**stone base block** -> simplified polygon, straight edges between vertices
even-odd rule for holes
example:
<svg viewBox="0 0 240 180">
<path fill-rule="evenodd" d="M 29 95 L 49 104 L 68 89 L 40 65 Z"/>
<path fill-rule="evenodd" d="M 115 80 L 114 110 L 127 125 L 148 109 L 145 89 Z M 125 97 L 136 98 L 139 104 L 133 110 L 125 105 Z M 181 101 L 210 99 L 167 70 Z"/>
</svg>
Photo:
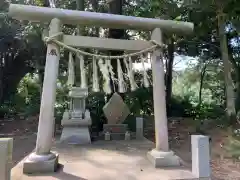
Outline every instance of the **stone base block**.
<svg viewBox="0 0 240 180">
<path fill-rule="evenodd" d="M 124 140 L 125 138 L 125 133 L 111 133 L 111 140 Z"/>
<path fill-rule="evenodd" d="M 121 133 L 125 134 L 127 130 L 128 129 L 127 124 L 103 124 L 103 132 L 106 133 L 104 132 L 117 133 Z"/>
<path fill-rule="evenodd" d="M 40 173 L 46 173 L 55 172 L 57 169 L 58 165 L 58 161 L 59 155 L 55 153 L 52 153 L 48 155 L 42 155 L 44 156 L 38 155 L 37 155 L 34 153 L 32 153 L 26 160 L 23 165 L 23 173 L 27 174 Z M 34 156 L 38 158 L 34 159 Z"/>
<path fill-rule="evenodd" d="M 79 126 L 86 126 L 86 127 L 91 125 L 92 123 L 90 118 L 86 119 L 82 119 L 78 118 L 80 119 L 68 119 L 64 120 L 64 118 L 61 122 L 61 123 L 63 127 L 68 126 L 76 126 L 74 127 Z"/>
<path fill-rule="evenodd" d="M 61 143 L 74 144 L 89 144 L 91 143 L 91 139 L 88 127 L 74 127 L 70 126 L 72 127 L 64 127 L 62 131 L 62 134 L 60 140 Z"/>
<path fill-rule="evenodd" d="M 149 160 L 154 166 L 155 168 L 162 167 L 173 167 L 180 166 L 180 158 L 174 154 L 175 153 L 171 151 L 167 152 L 158 151 L 155 149 L 153 149 L 153 150 L 147 153 L 147 156 Z"/>
</svg>

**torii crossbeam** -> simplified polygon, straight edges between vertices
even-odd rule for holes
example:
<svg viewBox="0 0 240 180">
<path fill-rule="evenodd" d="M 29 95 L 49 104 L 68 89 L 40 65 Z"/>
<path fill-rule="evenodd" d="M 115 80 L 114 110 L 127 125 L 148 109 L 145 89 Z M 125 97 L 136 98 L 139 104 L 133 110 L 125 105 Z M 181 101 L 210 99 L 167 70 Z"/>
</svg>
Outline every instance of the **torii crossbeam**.
<svg viewBox="0 0 240 180">
<path fill-rule="evenodd" d="M 50 22 L 54 18 L 60 19 L 63 24 L 76 24 L 81 25 L 101 27 L 123 29 L 129 29 L 148 30 L 152 30 L 156 28 L 160 28 L 164 31 L 168 31 L 174 33 L 191 33 L 193 30 L 193 23 L 176 21 L 168 20 L 164 20 L 149 18 L 135 17 L 131 16 L 117 15 L 102 13 L 91 12 L 71 10 L 62 9 L 56 8 L 52 8 L 32 6 L 15 4 L 11 4 L 9 8 L 9 16 L 19 20 L 28 20 L 34 22 Z"/>
</svg>

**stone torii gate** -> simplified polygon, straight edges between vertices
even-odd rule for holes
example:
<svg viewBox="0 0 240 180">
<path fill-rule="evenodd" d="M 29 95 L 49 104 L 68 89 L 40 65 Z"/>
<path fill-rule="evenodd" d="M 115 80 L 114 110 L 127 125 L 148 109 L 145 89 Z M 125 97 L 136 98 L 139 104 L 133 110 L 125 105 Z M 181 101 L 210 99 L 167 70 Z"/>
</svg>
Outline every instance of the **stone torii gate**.
<svg viewBox="0 0 240 180">
<path fill-rule="evenodd" d="M 53 8 L 49 8 L 15 4 L 11 4 L 9 8 L 9 15 L 15 19 L 20 20 L 28 20 L 34 22 L 43 22 L 50 23 L 49 36 L 53 36 L 61 32 L 61 24 L 69 24 L 100 27 L 124 29 L 132 29 L 152 31 L 151 39 L 159 44 L 162 44 L 162 31 L 185 34 L 193 32 L 193 24 L 188 22 L 184 22 L 127 16 L 90 12 Z M 59 44 L 50 41 L 47 46 L 47 50 L 44 81 L 41 102 L 37 139 L 36 146 L 36 151 L 31 154 L 26 160 L 24 164 L 24 172 L 28 173 L 54 171 L 58 162 L 58 154 L 51 152 L 54 122 L 54 107 L 56 96 L 56 84 L 58 73 L 60 54 L 60 48 Z M 148 152 L 148 158 L 156 167 L 165 166 L 174 166 L 179 165 L 179 159 L 173 152 L 169 150 L 168 134 L 165 93 L 164 70 L 161 47 L 159 47 L 153 52 L 152 59 L 153 91 L 156 146 L 152 151 Z M 60 36 L 55 36 L 55 39 L 67 45 L 82 48 L 90 48 L 114 50 L 122 50 L 139 51 L 148 48 L 152 46 L 152 42 L 139 40 L 120 40 L 91 37 L 64 35 Z"/>
</svg>

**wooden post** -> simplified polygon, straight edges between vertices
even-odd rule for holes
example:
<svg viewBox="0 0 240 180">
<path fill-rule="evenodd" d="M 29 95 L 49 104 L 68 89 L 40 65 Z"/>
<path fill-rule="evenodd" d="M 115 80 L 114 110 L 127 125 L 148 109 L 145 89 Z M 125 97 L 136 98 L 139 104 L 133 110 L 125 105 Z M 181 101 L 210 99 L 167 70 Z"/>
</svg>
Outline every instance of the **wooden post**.
<svg viewBox="0 0 240 180">
<path fill-rule="evenodd" d="M 58 73 L 59 64 L 60 56 L 60 50 L 59 46 L 53 43 L 49 43 L 47 47 L 47 53 L 46 58 L 45 71 L 42 94 L 40 112 L 38 130 L 36 146 L 36 152 L 32 153 L 25 162 L 23 169 L 24 173 L 45 172 L 51 172 L 55 171 L 58 159 L 57 155 L 50 152 L 52 144 L 53 135 L 54 129 L 54 110 L 56 95 L 56 89 Z M 55 35 L 61 31 L 61 23 L 59 19 L 53 19 L 50 24 L 49 36 Z"/>
<path fill-rule="evenodd" d="M 166 110 L 165 86 L 164 77 L 164 69 L 162 51 L 161 49 L 158 49 L 153 53 L 152 58 L 152 66 L 153 86 L 153 91 L 154 111 L 155 129 L 156 149 L 156 150 L 167 151 L 169 150 L 168 137 L 167 117 Z M 155 29 L 152 33 L 151 40 L 154 40 L 158 42 L 158 43 L 162 43 L 162 33 L 160 29 Z"/>
</svg>

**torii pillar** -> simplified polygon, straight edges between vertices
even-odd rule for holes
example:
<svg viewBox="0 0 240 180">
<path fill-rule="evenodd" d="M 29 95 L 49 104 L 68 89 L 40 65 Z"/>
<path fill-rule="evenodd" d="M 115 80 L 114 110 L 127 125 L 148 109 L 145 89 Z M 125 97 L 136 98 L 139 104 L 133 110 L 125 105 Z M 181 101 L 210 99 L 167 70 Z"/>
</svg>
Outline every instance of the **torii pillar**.
<svg viewBox="0 0 240 180">
<path fill-rule="evenodd" d="M 169 150 L 168 133 L 168 126 L 166 108 L 166 99 L 164 73 L 163 54 L 162 49 L 157 49 L 153 52 L 152 57 L 152 66 L 153 88 L 153 92 L 154 110 L 155 132 L 155 136 L 156 148 L 146 154 L 151 163 L 156 167 L 160 167 L 179 166 L 180 164 L 180 159 L 173 152 Z M 162 43 L 162 33 L 161 29 L 157 28 L 155 29 L 154 29 L 151 36 L 151 40 L 153 40 L 157 42 Z"/>
<path fill-rule="evenodd" d="M 58 154 L 51 152 L 54 130 L 54 108 L 56 96 L 56 91 L 58 71 L 59 67 L 60 53 L 60 49 L 58 45 L 50 43 L 47 47 L 47 51 L 44 78 L 42 94 L 39 119 L 37 139 L 36 145 L 36 149 L 26 160 L 23 165 L 23 172 L 26 173 L 52 172 L 56 170 L 58 163 Z M 59 19 L 53 19 L 50 24 L 49 28 L 49 36 L 55 35 L 61 31 L 61 23 Z"/>
</svg>

